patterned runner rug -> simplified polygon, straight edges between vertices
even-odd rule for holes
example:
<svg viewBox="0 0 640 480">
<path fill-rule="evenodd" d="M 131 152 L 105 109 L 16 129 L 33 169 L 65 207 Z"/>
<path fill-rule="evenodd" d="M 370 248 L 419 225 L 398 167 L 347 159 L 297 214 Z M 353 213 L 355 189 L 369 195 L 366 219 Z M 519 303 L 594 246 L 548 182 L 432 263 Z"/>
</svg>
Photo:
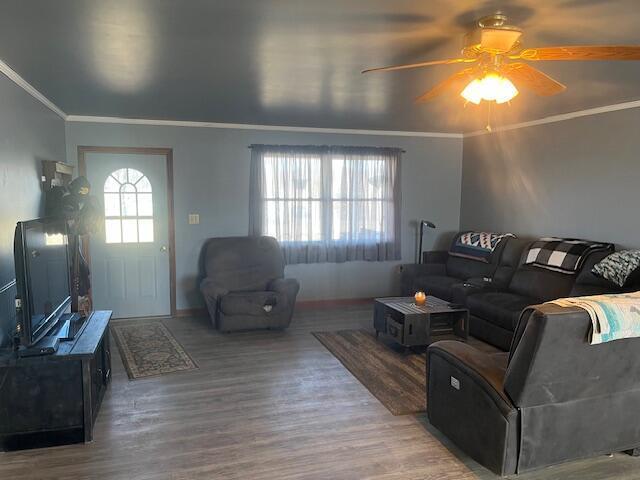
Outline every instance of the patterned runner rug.
<svg viewBox="0 0 640 480">
<path fill-rule="evenodd" d="M 426 411 L 426 353 L 404 353 L 376 339 L 374 335 L 364 330 L 342 330 L 333 332 L 314 332 L 313 334 L 358 380 L 394 415 L 402 415 L 420 413 Z"/>
<path fill-rule="evenodd" d="M 111 329 L 115 338 L 125 367 L 130 380 L 199 368 L 160 320 L 155 322 L 112 324 Z"/>
</svg>

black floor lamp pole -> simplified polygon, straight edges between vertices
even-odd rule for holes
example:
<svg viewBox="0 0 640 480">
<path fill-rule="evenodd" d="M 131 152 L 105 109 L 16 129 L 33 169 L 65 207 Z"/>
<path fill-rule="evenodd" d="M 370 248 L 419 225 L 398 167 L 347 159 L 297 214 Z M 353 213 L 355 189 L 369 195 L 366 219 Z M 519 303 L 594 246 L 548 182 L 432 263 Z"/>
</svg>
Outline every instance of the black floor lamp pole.
<svg viewBox="0 0 640 480">
<path fill-rule="evenodd" d="M 418 252 L 419 258 L 418 263 L 422 264 L 423 262 L 423 245 L 424 231 L 424 227 L 426 226 L 430 228 L 435 229 L 435 224 L 429 221 L 425 220 L 421 220 L 420 222 L 419 245 L 419 254 Z"/>
</svg>

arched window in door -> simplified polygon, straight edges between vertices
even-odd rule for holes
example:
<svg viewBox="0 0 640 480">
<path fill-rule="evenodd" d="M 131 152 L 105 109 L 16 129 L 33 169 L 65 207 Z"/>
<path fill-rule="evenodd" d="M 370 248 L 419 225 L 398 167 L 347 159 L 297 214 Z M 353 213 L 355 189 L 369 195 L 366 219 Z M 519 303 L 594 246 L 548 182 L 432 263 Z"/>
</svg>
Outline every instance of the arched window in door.
<svg viewBox="0 0 640 480">
<path fill-rule="evenodd" d="M 104 184 L 105 232 L 106 243 L 148 243 L 154 240 L 152 189 L 149 180 L 140 171 L 130 168 L 122 168 L 111 173 Z"/>
</svg>

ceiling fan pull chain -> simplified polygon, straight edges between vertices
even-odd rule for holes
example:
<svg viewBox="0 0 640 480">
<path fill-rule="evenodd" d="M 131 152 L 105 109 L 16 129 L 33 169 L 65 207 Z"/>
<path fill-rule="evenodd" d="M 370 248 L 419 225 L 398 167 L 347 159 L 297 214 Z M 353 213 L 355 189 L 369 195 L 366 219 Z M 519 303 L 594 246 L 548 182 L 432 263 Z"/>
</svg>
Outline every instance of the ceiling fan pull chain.
<svg viewBox="0 0 640 480">
<path fill-rule="evenodd" d="M 492 106 L 493 102 L 488 102 L 488 106 L 487 121 L 486 129 L 488 132 L 492 132 L 491 121 Z"/>
</svg>

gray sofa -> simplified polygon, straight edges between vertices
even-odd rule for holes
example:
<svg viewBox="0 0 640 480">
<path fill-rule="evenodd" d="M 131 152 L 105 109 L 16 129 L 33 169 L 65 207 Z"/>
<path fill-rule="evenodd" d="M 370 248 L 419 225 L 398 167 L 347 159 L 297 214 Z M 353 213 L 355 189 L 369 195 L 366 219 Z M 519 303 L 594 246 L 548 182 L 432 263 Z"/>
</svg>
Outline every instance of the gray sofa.
<svg viewBox="0 0 640 480">
<path fill-rule="evenodd" d="M 520 473 L 571 460 L 615 452 L 637 453 L 640 446 L 640 363 L 640 338 L 619 340 L 598 345 L 588 344 L 591 321 L 586 311 L 576 308 L 563 308 L 549 304 L 528 309 L 520 320 L 509 352 L 489 354 L 462 342 L 444 341 L 433 343 L 428 350 L 427 410 L 430 422 L 475 460 L 500 475 Z"/>
<path fill-rule="evenodd" d="M 200 289 L 204 297 L 211 320 L 215 327 L 226 332 L 239 330 L 260 329 L 283 329 L 289 326 L 292 317 L 299 286 L 297 279 L 284 279 L 284 258 L 276 238 L 264 236 L 251 237 L 235 237 L 213 238 L 206 241 L 201 254 L 201 276 Z"/>
<path fill-rule="evenodd" d="M 606 251 L 594 252 L 587 257 L 580 271 L 575 276 L 523 264 L 531 240 L 509 238 L 504 240 L 495 252 L 490 263 L 451 256 L 446 252 L 425 252 L 423 265 L 403 265 L 401 273 L 401 287 L 403 295 L 411 295 L 419 289 L 445 300 L 465 306 L 470 310 L 470 334 L 503 350 L 509 349 L 520 314 L 525 307 L 542 303 L 556 298 L 604 293 L 618 293 L 622 290 L 609 282 L 590 273 L 593 266 L 613 251 L 613 245 Z"/>
<path fill-rule="evenodd" d="M 608 293 L 619 293 L 621 290 L 608 281 L 596 277 L 590 272 L 593 266 L 614 250 L 610 245 L 610 250 L 591 253 L 586 259 L 579 273 L 570 275 L 524 264 L 528 243 L 522 250 L 522 256 L 506 285 L 497 282 L 481 285 L 476 284 L 457 287 L 465 290 L 463 296 L 458 289 L 453 298 L 459 303 L 466 305 L 470 311 L 470 334 L 475 337 L 505 350 L 510 348 L 514 332 L 522 310 L 527 306 L 540 304 L 557 298 Z"/>
<path fill-rule="evenodd" d="M 498 277 L 514 273 L 507 268 L 499 268 L 508 264 L 511 258 L 515 256 L 517 262 L 520 256 L 522 242 L 515 238 L 505 238 L 498 246 L 493 254 L 489 263 L 482 262 L 452 255 L 447 251 L 431 251 L 423 252 L 423 264 L 406 264 L 401 266 L 400 276 L 401 294 L 405 296 L 412 296 L 417 291 L 421 290 L 447 301 L 453 301 L 455 287 L 471 279 L 481 282 L 485 277 L 490 278 L 499 273 Z M 454 237 L 452 243 L 452 247 L 458 235 L 463 232 L 458 232 Z M 504 278 L 503 282 L 508 284 L 509 278 Z"/>
</svg>

